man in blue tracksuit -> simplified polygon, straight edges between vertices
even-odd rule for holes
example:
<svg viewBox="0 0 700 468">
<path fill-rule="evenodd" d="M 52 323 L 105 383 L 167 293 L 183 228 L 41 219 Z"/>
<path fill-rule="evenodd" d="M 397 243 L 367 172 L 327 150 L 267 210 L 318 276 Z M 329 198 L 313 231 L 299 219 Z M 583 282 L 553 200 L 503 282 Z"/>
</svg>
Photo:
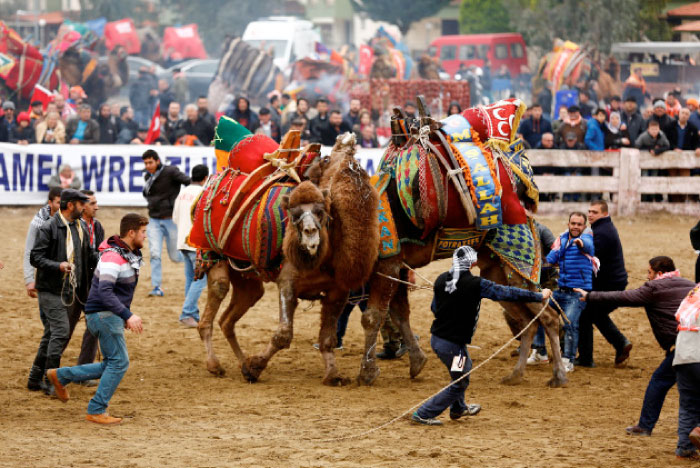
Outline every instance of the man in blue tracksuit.
<svg viewBox="0 0 700 468">
<path fill-rule="evenodd" d="M 606 113 L 604 108 L 598 108 L 594 114 L 592 119 L 589 120 L 584 140 L 586 146 L 589 150 L 598 151 L 604 151 L 605 147 L 605 140 L 603 126 L 605 125 L 606 117 Z"/>
<path fill-rule="evenodd" d="M 577 288 L 591 292 L 594 260 L 594 248 L 592 232 L 586 228 L 587 218 L 585 214 L 580 212 L 574 212 L 569 215 L 568 231 L 560 235 L 551 251 L 547 256 L 547 264 L 558 264 L 560 276 L 558 281 L 559 289 L 552 294 L 554 298 L 566 315 L 570 323 L 565 324 L 565 332 L 563 359 L 567 373 L 574 370 L 574 362 L 578 346 L 580 315 L 585 306 L 579 299 L 579 294 L 572 289 Z"/>
<path fill-rule="evenodd" d="M 543 289 L 541 293 L 507 286 L 503 286 L 471 274 L 469 270 L 477 260 L 476 251 L 467 245 L 454 250 L 452 269 L 438 277 L 434 285 L 434 296 L 431 308 L 435 316 L 431 329 L 431 346 L 439 358 L 447 367 L 453 381 L 469 373 L 473 365 L 465 346 L 470 343 L 478 322 L 481 299 L 488 298 L 497 301 L 518 301 L 533 302 L 546 301 L 551 295 L 551 290 Z M 480 404 L 465 404 L 465 391 L 469 384 L 469 376 L 453 384 L 423 404 L 412 416 L 412 422 L 434 426 L 443 425 L 436 417 L 450 407 L 450 418 L 455 420 L 465 415 L 475 415 L 481 410 Z"/>
</svg>

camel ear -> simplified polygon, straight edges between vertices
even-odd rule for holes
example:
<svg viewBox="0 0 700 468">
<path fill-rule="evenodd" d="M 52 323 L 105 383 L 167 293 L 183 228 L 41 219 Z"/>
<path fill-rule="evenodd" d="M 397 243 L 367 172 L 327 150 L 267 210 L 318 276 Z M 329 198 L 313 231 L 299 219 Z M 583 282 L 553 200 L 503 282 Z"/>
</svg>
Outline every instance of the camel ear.
<svg viewBox="0 0 700 468">
<path fill-rule="evenodd" d="M 289 199 L 290 199 L 289 195 L 285 195 L 287 194 L 281 196 L 281 207 L 283 210 L 287 210 L 289 206 Z"/>
</svg>

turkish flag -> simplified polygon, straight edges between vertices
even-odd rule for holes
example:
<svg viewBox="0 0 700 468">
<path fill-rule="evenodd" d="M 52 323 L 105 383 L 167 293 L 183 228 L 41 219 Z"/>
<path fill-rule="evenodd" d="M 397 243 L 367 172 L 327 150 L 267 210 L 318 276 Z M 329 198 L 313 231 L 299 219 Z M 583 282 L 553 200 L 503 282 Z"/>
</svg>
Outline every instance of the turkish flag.
<svg viewBox="0 0 700 468">
<path fill-rule="evenodd" d="M 144 142 L 146 144 L 151 144 L 159 138 L 160 134 L 160 103 L 158 103 L 151 121 L 146 139 Z"/>
<path fill-rule="evenodd" d="M 361 45 L 359 53 L 359 65 L 358 74 L 362 76 L 369 76 L 372 64 L 374 53 L 373 49 L 367 45 Z"/>
<path fill-rule="evenodd" d="M 31 97 L 30 102 L 39 101 L 42 103 L 42 110 L 45 111 L 49 103 L 53 101 L 54 97 L 53 93 L 41 85 L 37 84 L 34 88 L 33 93 Z"/>
</svg>

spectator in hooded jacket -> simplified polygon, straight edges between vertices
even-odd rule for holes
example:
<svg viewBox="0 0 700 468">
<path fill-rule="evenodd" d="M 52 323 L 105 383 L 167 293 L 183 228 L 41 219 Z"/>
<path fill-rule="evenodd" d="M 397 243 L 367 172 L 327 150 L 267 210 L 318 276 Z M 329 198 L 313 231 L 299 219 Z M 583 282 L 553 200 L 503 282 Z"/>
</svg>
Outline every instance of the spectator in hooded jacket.
<svg viewBox="0 0 700 468">
<path fill-rule="evenodd" d="M 530 117 L 522 121 L 519 132 L 522 134 L 524 139 L 529 143 L 532 148 L 535 148 L 541 140 L 543 133 L 553 133 L 551 124 L 543 115 L 542 108 L 537 102 L 531 106 L 531 112 Z"/>
<path fill-rule="evenodd" d="M 35 135 L 34 128 L 31 127 L 30 116 L 28 112 L 20 112 L 17 118 L 17 125 L 13 127 L 10 133 L 9 142 L 24 145 L 35 143 Z"/>
<path fill-rule="evenodd" d="M 627 126 L 621 122 L 621 118 L 618 112 L 614 111 L 610 113 L 609 121 L 603 128 L 605 135 L 605 149 L 618 149 L 624 146 L 625 147 L 630 146 L 631 142 Z"/>
<path fill-rule="evenodd" d="M 665 353 L 665 357 L 653 374 L 647 387 L 638 424 L 625 428 L 628 434 L 638 436 L 650 436 L 659 417 L 666 395 L 676 382 L 676 374 L 673 369 L 674 347 L 678 333 L 675 313 L 688 293 L 696 284 L 681 277 L 671 258 L 664 256 L 650 258 L 647 274 L 647 281 L 640 288 L 624 291 L 597 291 L 587 292 L 581 289 L 575 289 L 581 296 L 581 300 L 594 304 L 605 304 L 618 307 L 644 307 L 655 338 Z"/>
<path fill-rule="evenodd" d="M 259 120 L 257 114 L 250 109 L 250 104 L 248 99 L 242 96 L 236 99 L 235 104 L 231 106 L 226 110 L 225 115 L 232 118 L 245 127 L 252 133 L 256 131 L 259 125 Z"/>
<path fill-rule="evenodd" d="M 572 372 L 574 368 L 574 361 L 578 347 L 579 335 L 579 321 L 584 305 L 579 299 L 579 295 L 573 291 L 575 287 L 589 292 L 592 288 L 593 267 L 595 250 L 591 230 L 586 228 L 587 220 L 586 214 L 579 212 L 574 212 L 569 215 L 568 230 L 559 236 L 546 258 L 547 263 L 553 265 L 558 264 L 560 273 L 558 281 L 558 288 L 553 294 L 555 299 L 569 319 L 569 323 L 564 326 L 565 332 L 563 358 L 566 372 Z"/>
<path fill-rule="evenodd" d="M 593 117 L 588 121 L 586 133 L 584 141 L 587 148 L 594 151 L 603 151 L 605 148 L 605 136 L 603 128 L 605 124 L 606 117 L 606 113 L 603 108 L 599 108 L 594 112 Z"/>
</svg>

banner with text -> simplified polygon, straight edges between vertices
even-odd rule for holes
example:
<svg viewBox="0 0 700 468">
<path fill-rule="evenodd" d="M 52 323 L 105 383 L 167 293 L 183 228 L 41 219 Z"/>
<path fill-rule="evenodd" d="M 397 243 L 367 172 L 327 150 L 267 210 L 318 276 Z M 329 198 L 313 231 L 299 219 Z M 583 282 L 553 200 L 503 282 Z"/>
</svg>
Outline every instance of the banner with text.
<svg viewBox="0 0 700 468">
<path fill-rule="evenodd" d="M 106 206 L 146 206 L 142 193 L 144 182 L 144 166 L 141 156 L 146 149 L 151 148 L 156 150 L 164 164 L 177 166 L 180 170 L 189 175 L 194 165 L 203 164 L 210 168 L 210 173 L 215 173 L 216 159 L 213 147 L 154 146 L 134 145 L 19 145 L 0 142 L 0 205 L 39 205 L 46 202 L 50 177 L 57 174 L 59 165 L 69 164 L 82 182 L 82 188 L 95 191 L 99 204 Z M 382 149 L 359 149 L 356 157 L 371 176 L 374 173 L 382 154 Z M 330 154 L 330 147 L 323 147 L 322 154 Z"/>
</svg>

